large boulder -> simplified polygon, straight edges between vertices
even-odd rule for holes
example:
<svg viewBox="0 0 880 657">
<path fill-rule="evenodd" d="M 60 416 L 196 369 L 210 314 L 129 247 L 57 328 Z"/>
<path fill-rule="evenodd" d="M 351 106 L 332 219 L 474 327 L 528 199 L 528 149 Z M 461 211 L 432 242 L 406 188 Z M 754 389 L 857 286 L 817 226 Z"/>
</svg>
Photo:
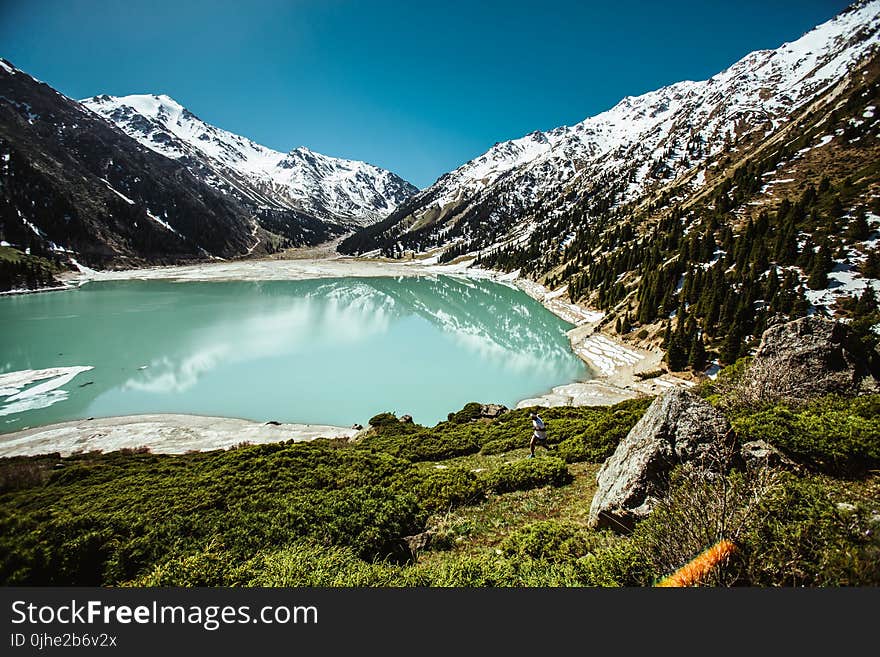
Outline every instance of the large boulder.
<svg viewBox="0 0 880 657">
<path fill-rule="evenodd" d="M 803 400 L 831 393 L 852 394 L 877 390 L 876 382 L 870 374 L 868 352 L 844 323 L 815 316 L 810 316 L 768 328 L 763 334 L 761 342 L 746 375 L 748 384 L 753 394 L 768 402 L 777 399 Z"/>
<path fill-rule="evenodd" d="M 598 473 L 598 488 L 590 508 L 589 524 L 595 528 L 607 527 L 617 530 L 632 528 L 635 522 L 647 516 L 657 501 L 667 490 L 670 471 L 678 464 L 690 462 L 707 469 L 721 469 L 721 460 L 732 439 L 729 424 L 723 415 L 702 399 L 683 389 L 675 388 L 655 399 L 644 415 L 623 440 Z"/>
</svg>

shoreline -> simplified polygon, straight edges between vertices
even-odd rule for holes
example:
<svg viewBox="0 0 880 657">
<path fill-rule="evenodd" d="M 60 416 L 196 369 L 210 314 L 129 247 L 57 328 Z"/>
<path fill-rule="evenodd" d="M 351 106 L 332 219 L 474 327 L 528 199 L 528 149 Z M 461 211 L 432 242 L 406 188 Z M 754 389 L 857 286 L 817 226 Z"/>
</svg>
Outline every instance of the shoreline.
<svg viewBox="0 0 880 657">
<path fill-rule="evenodd" d="M 72 453 L 100 450 L 106 452 L 147 447 L 154 453 L 174 454 L 230 448 L 242 443 L 264 444 L 288 441 L 303 442 L 322 437 L 331 438 L 352 438 L 359 430 L 329 425 L 286 423 L 273 424 L 251 420 L 182 414 L 145 414 L 78 420 L 52 424 L 0 435 L 0 457 L 26 456 L 59 452 L 66 457 Z"/>
<path fill-rule="evenodd" d="M 658 394 L 671 387 L 695 385 L 667 373 L 643 381 L 637 374 L 659 370 L 663 353 L 636 348 L 598 329 L 603 313 L 563 300 L 567 286 L 551 291 L 538 283 L 521 277 L 518 270 L 508 273 L 471 267 L 473 259 L 440 265 L 430 259 L 397 261 L 337 256 L 329 258 L 300 258 L 248 260 L 154 267 L 128 270 L 71 272 L 64 277 L 65 287 L 52 290 L 74 289 L 90 281 L 133 280 L 216 281 L 297 280 L 350 277 L 394 277 L 447 275 L 490 280 L 518 288 L 556 315 L 574 326 L 567 333 L 572 351 L 586 364 L 593 379 L 558 385 L 543 394 L 517 402 L 516 409 L 532 406 L 604 406 L 639 397 Z M 265 443 L 289 440 L 303 441 L 323 437 L 353 437 L 357 430 L 330 425 L 284 424 L 272 425 L 250 420 L 181 414 L 149 414 L 64 422 L 0 435 L 0 457 L 26 454 L 17 447 L 33 449 L 43 446 L 43 451 L 26 453 L 67 452 L 94 449 L 112 450 L 147 446 L 157 453 L 183 453 L 187 451 L 226 448 L 242 442 Z"/>
<path fill-rule="evenodd" d="M 610 333 L 598 330 L 604 313 L 561 299 L 567 290 L 567 285 L 552 291 L 534 281 L 519 277 L 517 271 L 504 276 L 531 297 L 562 319 L 576 326 L 567 333 L 573 352 L 587 365 L 594 377 L 589 381 L 557 386 L 543 395 L 518 402 L 517 408 L 533 405 L 558 406 L 612 405 L 628 399 L 659 394 L 672 387 L 693 387 L 694 383 L 667 373 L 644 379 L 637 374 L 660 371 L 663 354 L 660 350 L 648 350 L 629 345 Z"/>
</svg>

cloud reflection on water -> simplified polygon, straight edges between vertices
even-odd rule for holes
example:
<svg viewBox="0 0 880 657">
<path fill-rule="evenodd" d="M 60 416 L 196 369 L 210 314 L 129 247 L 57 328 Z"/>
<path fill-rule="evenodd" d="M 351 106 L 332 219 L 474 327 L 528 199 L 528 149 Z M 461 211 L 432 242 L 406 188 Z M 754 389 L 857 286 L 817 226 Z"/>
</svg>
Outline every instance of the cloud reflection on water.
<svg viewBox="0 0 880 657">
<path fill-rule="evenodd" d="M 414 315 L 425 319 L 478 360 L 491 363 L 510 372 L 555 372 L 567 376 L 576 376 L 580 366 L 568 348 L 567 340 L 559 340 L 559 322 L 541 307 L 530 308 L 523 302 L 522 293 L 504 286 L 444 277 L 412 280 L 374 279 L 339 279 L 325 281 L 299 298 L 266 299 L 269 307 L 245 317 L 228 318 L 215 324 L 206 331 L 191 338 L 183 353 L 176 356 L 165 355 L 152 361 L 147 371 L 126 381 L 122 388 L 157 393 L 182 392 L 194 387 L 205 374 L 221 365 L 297 354 L 307 350 L 368 341 L 369 337 L 387 332 L 392 322 Z"/>
<path fill-rule="evenodd" d="M 283 308 L 275 308 L 240 319 L 228 319 L 214 325 L 203 335 L 194 337 L 186 353 L 174 360 L 166 355 L 153 361 L 141 377 L 129 378 L 123 388 L 155 393 L 182 392 L 195 386 L 203 375 L 221 365 L 297 354 L 309 349 L 357 342 L 388 330 L 392 318 L 387 303 L 371 303 L 361 295 L 347 299 L 338 296 L 322 299 L 312 295 L 288 300 Z"/>
</svg>

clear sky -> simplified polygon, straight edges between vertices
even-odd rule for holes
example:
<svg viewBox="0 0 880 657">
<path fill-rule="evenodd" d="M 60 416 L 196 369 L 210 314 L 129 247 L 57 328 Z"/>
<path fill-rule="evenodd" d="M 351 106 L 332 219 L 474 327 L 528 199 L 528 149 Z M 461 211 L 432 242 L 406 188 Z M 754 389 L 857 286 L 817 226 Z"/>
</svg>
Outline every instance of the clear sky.
<svg viewBox="0 0 880 657">
<path fill-rule="evenodd" d="M 683 79 L 701 80 L 719 72 L 752 50 L 776 47 L 835 15 L 849 3 L 844 0 L 683 0 L 551 1 L 291 0 L 0 0 L 0 55 L 74 99 L 100 94 L 167 93 L 206 121 L 284 152 L 301 145 L 329 155 L 364 160 L 392 170 L 422 188 L 499 141 L 578 122 L 612 106 L 626 95 L 637 95 Z"/>
</svg>

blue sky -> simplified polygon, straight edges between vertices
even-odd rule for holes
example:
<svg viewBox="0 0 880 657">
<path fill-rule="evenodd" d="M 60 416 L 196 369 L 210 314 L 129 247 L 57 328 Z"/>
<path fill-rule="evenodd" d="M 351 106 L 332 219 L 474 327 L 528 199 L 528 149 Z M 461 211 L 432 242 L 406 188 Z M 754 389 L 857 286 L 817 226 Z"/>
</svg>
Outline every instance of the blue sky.
<svg viewBox="0 0 880 657">
<path fill-rule="evenodd" d="M 0 55 L 74 99 L 100 94 L 167 93 L 206 121 L 284 152 L 301 145 L 329 155 L 365 160 L 392 170 L 421 188 L 500 141 L 578 121 L 609 108 L 626 95 L 637 95 L 682 79 L 706 79 L 754 49 L 776 47 L 835 15 L 849 3 L 844 0 L 799 0 L 556 2 L 443 1 L 263 0 L 0 0 Z"/>
</svg>

